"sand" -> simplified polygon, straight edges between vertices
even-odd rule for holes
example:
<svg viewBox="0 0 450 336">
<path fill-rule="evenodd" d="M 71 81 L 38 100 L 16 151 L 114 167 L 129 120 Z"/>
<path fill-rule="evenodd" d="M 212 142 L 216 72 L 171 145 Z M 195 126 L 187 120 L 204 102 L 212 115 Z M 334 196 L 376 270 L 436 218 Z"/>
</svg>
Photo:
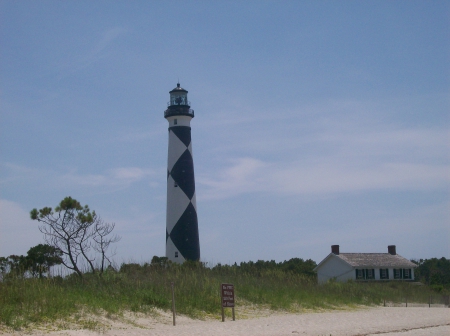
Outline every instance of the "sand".
<svg viewBox="0 0 450 336">
<path fill-rule="evenodd" d="M 33 331 L 31 335 L 64 335 L 83 336 L 104 335 L 117 336 L 134 335 L 138 336 L 151 335 L 179 336 L 186 335 L 218 335 L 278 336 L 289 335 L 330 335 L 334 336 L 343 335 L 378 335 L 401 336 L 436 335 L 450 335 L 450 308 L 425 308 L 382 307 L 378 308 L 369 308 L 352 311 L 336 311 L 316 313 L 292 314 L 273 313 L 264 317 L 244 319 L 233 321 L 228 317 L 224 323 L 219 320 L 210 320 L 204 321 L 191 319 L 177 315 L 176 326 L 172 326 L 172 316 L 168 313 L 164 313 L 151 317 L 130 315 L 124 319 L 112 321 L 105 318 L 104 323 L 109 327 L 100 331 L 83 330 Z M 24 332 L 4 333 L 0 332 L 3 335 L 23 335 L 30 333 Z"/>
</svg>

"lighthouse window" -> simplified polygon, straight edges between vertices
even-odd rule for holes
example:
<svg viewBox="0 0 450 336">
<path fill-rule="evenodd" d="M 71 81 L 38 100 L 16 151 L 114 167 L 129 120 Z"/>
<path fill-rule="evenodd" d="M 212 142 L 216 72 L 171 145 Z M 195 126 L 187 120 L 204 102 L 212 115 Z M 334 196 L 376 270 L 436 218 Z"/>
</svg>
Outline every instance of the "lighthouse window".
<svg viewBox="0 0 450 336">
<path fill-rule="evenodd" d="M 174 187 L 178 187 L 177 183 L 175 181 L 174 183 Z"/>
<path fill-rule="evenodd" d="M 178 258 L 178 252 L 175 252 L 175 258 Z"/>
<path fill-rule="evenodd" d="M 174 125 L 177 125 L 177 119 L 174 119 Z"/>
</svg>

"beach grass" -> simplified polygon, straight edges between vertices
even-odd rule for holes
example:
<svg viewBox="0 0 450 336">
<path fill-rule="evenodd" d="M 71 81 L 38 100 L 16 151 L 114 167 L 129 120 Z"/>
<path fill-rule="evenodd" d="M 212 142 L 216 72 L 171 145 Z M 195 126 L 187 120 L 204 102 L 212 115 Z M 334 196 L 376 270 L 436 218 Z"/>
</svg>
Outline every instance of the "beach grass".
<svg viewBox="0 0 450 336">
<path fill-rule="evenodd" d="M 70 319 L 81 314 L 105 314 L 109 316 L 119 316 L 125 312 L 136 312 L 149 313 L 156 308 L 167 311 L 171 310 L 171 283 L 174 283 L 177 313 L 196 318 L 203 318 L 207 316 L 220 316 L 221 311 L 220 298 L 220 283 L 231 283 L 235 285 L 236 305 L 251 305 L 257 307 L 268 307 L 273 310 L 293 311 L 335 309 L 346 307 L 381 305 L 386 301 L 393 302 L 405 302 L 406 297 L 409 302 L 428 303 L 430 295 L 435 295 L 427 286 L 419 286 L 404 282 L 368 283 L 350 282 L 346 283 L 330 282 L 319 286 L 314 276 L 270 269 L 248 272 L 232 266 L 209 268 L 200 263 L 188 263 L 182 266 L 176 265 L 164 266 L 129 264 L 117 271 L 110 269 L 101 276 L 85 273 L 82 279 L 74 275 L 39 279 L 33 278 L 16 278 L 4 279 L 0 284 L 0 325 L 17 330 L 33 325 Z"/>
</svg>

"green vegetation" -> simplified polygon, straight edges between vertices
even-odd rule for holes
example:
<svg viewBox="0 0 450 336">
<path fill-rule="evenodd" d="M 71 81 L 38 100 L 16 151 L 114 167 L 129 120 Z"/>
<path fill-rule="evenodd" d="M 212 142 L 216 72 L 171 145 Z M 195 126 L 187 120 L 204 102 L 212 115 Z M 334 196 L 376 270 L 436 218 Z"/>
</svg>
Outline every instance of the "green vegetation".
<svg viewBox="0 0 450 336">
<path fill-rule="evenodd" d="M 106 261 L 111 264 L 107 251 L 111 244 L 119 241 L 120 237 L 116 235 L 111 237 L 115 224 L 106 223 L 93 211 L 91 211 L 88 205 L 83 206 L 76 200 L 66 196 L 53 211 L 51 207 L 45 207 L 39 210 L 35 209 L 30 211 L 30 216 L 32 220 L 36 220 L 40 223 L 39 230 L 44 234 L 44 238 L 47 244 L 60 251 L 61 262 L 64 266 L 73 271 L 82 279 L 83 274 L 80 264 L 87 265 L 92 273 L 98 272 L 102 274 L 105 268 Z M 96 254 L 100 256 L 100 268 L 95 266 Z"/>
<path fill-rule="evenodd" d="M 421 259 L 418 261 L 414 261 L 418 266 L 415 271 L 415 276 L 417 280 L 423 283 L 428 285 L 435 290 L 444 294 L 450 294 L 450 260 L 443 257 L 440 259 L 435 258 L 429 259 Z"/>
<path fill-rule="evenodd" d="M 173 264 L 164 257 L 153 257 L 151 263 L 139 264 L 134 263 L 122 264 L 119 270 L 111 267 L 111 256 L 107 252 L 111 244 L 119 241 L 120 237 L 111 235 L 115 225 L 106 223 L 85 205 L 70 197 L 65 197 L 54 210 L 48 207 L 29 212 L 31 219 L 36 220 L 47 244 L 40 244 L 31 248 L 25 256 L 0 257 L 0 326 L 17 329 L 60 321 L 72 321 L 83 328 L 96 328 L 95 320 L 83 320 L 82 316 L 103 315 L 109 317 L 120 316 L 127 311 L 149 313 L 156 308 L 168 311 L 171 307 L 171 283 L 174 283 L 177 312 L 193 317 L 220 316 L 220 283 L 231 283 L 235 285 L 236 300 L 238 317 L 243 317 L 248 309 L 267 309 L 297 312 L 308 310 L 349 308 L 364 305 L 379 305 L 386 301 L 396 303 L 403 302 L 428 303 L 432 294 L 448 294 L 450 290 L 450 260 L 443 258 L 417 261 L 416 278 L 426 285 L 419 286 L 406 282 L 352 282 L 344 283 L 332 282 L 318 286 L 316 275 L 313 270 L 316 265 L 314 261 L 295 258 L 279 263 L 272 261 L 243 262 L 239 264 L 208 267 L 199 262 L 186 262 L 182 265 Z M 51 267 L 61 264 L 74 273 L 64 277 L 46 277 Z"/>
<path fill-rule="evenodd" d="M 177 312 L 193 317 L 202 318 L 209 315 L 220 316 L 220 283 L 231 283 L 235 285 L 238 318 L 244 307 L 253 306 L 278 310 L 296 311 L 353 307 L 360 305 L 381 305 L 385 299 L 394 302 L 403 302 L 406 296 L 409 302 L 420 302 L 427 303 L 431 292 L 427 286 L 417 286 L 404 282 L 372 283 L 342 283 L 332 282 L 319 286 L 311 270 L 315 265 L 314 261 L 295 258 L 281 263 L 270 261 L 251 262 L 232 265 L 220 265 L 210 268 L 201 263 L 187 262 L 182 265 L 171 264 L 166 258 L 154 257 L 150 264 L 123 264 L 118 271 L 110 267 L 100 277 L 98 273 L 85 273 L 81 278 L 75 273 L 67 277 L 37 278 L 9 277 L 0 282 L 0 325 L 18 329 L 32 325 L 67 319 L 81 312 L 89 314 L 105 314 L 109 316 L 119 316 L 126 311 L 150 313 L 154 308 L 170 310 L 171 304 L 171 282 L 175 282 L 175 292 Z"/>
<path fill-rule="evenodd" d="M 62 260 L 61 258 L 62 252 L 56 248 L 46 244 L 40 244 L 29 249 L 26 256 L 20 255 L 21 256 L 11 255 L 8 257 L 0 257 L 0 273 L 5 279 L 10 278 L 19 278 L 28 276 L 44 278 L 44 274 L 48 272 L 51 266 L 62 264 Z"/>
</svg>

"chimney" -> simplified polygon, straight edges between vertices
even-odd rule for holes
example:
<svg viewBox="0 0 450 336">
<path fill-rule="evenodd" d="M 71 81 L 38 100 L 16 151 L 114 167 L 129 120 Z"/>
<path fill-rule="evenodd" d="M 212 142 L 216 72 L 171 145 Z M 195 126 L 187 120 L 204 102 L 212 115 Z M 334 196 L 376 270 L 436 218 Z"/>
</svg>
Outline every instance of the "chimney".
<svg viewBox="0 0 450 336">
<path fill-rule="evenodd" d="M 339 245 L 332 245 L 331 248 L 331 252 L 336 255 L 339 255 Z"/>
<path fill-rule="evenodd" d="M 388 253 L 392 255 L 396 255 L 396 246 L 394 245 L 389 245 L 388 248 Z"/>
</svg>

